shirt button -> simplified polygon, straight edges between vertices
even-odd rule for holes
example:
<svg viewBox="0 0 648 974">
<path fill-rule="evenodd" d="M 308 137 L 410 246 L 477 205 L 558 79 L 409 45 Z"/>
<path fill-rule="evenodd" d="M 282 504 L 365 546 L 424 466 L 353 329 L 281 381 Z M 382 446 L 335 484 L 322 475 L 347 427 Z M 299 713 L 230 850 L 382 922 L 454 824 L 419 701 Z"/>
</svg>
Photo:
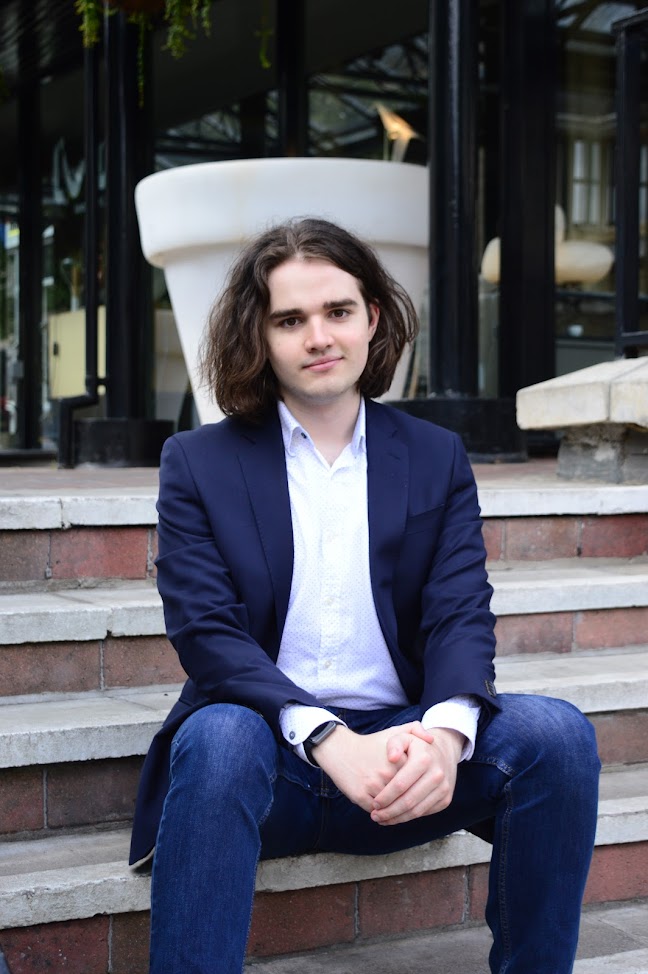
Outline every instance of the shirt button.
<svg viewBox="0 0 648 974">
<path fill-rule="evenodd" d="M 289 734 L 289 739 L 293 741 L 296 735 L 294 731 L 291 731 Z"/>
</svg>

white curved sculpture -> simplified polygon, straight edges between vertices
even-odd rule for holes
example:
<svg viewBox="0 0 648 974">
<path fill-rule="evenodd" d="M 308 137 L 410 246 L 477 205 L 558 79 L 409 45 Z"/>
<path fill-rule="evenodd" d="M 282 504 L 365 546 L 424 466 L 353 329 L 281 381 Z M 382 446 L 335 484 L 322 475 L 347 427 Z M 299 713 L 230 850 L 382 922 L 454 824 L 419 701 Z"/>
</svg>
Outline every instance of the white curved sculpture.
<svg viewBox="0 0 648 974">
<path fill-rule="evenodd" d="M 153 265 L 163 268 L 201 423 L 219 420 L 223 415 L 199 381 L 196 373 L 198 348 L 210 307 L 222 287 L 231 262 L 246 239 L 276 223 L 293 217 L 316 216 L 327 218 L 358 234 L 373 245 L 388 270 L 405 288 L 419 310 L 428 278 L 428 171 L 423 166 L 366 160 L 307 158 L 282 158 L 199 164 L 171 169 L 148 176 L 138 184 L 135 195 L 143 253 Z M 386 399 L 402 396 L 409 356 L 404 355 Z"/>
<path fill-rule="evenodd" d="M 605 278 L 611 269 L 614 259 L 612 251 L 606 245 L 585 241 L 565 240 L 565 215 L 561 207 L 555 206 L 555 284 L 594 284 Z M 482 258 L 481 275 L 489 283 L 498 284 L 500 279 L 500 237 L 495 237 L 487 244 Z"/>
</svg>

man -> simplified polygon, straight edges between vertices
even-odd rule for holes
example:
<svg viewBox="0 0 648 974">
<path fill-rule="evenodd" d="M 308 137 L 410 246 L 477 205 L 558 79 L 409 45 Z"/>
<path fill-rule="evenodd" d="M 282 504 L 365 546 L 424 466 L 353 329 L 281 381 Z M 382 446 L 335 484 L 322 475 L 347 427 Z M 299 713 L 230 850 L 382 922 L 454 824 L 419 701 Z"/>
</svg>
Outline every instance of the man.
<svg viewBox="0 0 648 974">
<path fill-rule="evenodd" d="M 371 400 L 388 389 L 398 358 L 417 330 L 411 302 L 363 242 L 324 220 L 303 220 L 273 228 L 247 246 L 232 270 L 227 288 L 212 312 L 203 353 L 204 373 L 228 419 L 173 438 L 165 445 L 160 471 L 158 580 L 169 634 L 190 679 L 146 759 L 135 820 L 132 860 L 142 859 L 155 846 L 152 893 L 151 974 L 238 974 L 243 966 L 258 859 L 320 851 L 374 854 L 404 849 L 465 827 L 492 838 L 493 848 L 487 918 L 493 933 L 490 970 L 510 974 L 568 974 L 573 966 L 582 896 L 594 840 L 599 765 L 592 728 L 578 711 L 563 701 L 495 693 L 493 621 L 474 478 L 457 436 Z"/>
</svg>

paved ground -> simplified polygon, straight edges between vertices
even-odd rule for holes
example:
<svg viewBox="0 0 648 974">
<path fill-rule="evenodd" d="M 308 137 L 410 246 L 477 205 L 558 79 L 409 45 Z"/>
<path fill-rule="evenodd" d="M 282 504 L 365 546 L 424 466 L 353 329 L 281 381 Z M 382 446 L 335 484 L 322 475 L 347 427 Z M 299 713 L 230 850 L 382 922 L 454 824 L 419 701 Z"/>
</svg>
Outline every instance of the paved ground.
<svg viewBox="0 0 648 974">
<path fill-rule="evenodd" d="M 0 492 L 4 495 L 14 493 L 25 495 L 28 491 L 65 492 L 82 489 L 105 489 L 115 488 L 126 490 L 145 488 L 157 491 L 158 481 L 158 468 L 134 468 L 80 467 L 70 470 L 57 469 L 54 464 L 50 466 L 0 467 Z M 535 459 L 527 463 L 505 464 L 475 464 L 474 469 L 477 481 L 485 486 L 504 486 L 511 481 L 518 485 L 520 481 L 538 484 L 565 484 L 556 477 L 556 461 L 552 459 Z"/>
<path fill-rule="evenodd" d="M 490 945 L 490 933 L 484 926 L 474 928 L 411 936 L 404 938 L 359 946 L 339 947 L 269 960 L 249 962 L 245 969 L 251 974 L 488 974 L 487 958 Z M 574 974 L 648 974 L 648 905 L 629 904 L 624 906 L 588 908 L 583 915 L 579 952 Z"/>
</svg>

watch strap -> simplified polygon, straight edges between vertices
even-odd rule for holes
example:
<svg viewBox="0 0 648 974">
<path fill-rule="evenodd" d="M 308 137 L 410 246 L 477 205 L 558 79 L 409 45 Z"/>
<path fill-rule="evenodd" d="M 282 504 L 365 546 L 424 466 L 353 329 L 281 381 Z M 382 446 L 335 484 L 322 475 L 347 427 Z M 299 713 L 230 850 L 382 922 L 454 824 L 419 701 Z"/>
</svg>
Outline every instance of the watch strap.
<svg viewBox="0 0 648 974">
<path fill-rule="evenodd" d="M 338 725 L 338 721 L 330 720 L 318 726 L 303 742 L 304 751 L 309 762 L 318 767 L 320 767 L 313 753 L 313 749 L 328 737 L 335 729 Z"/>
</svg>

